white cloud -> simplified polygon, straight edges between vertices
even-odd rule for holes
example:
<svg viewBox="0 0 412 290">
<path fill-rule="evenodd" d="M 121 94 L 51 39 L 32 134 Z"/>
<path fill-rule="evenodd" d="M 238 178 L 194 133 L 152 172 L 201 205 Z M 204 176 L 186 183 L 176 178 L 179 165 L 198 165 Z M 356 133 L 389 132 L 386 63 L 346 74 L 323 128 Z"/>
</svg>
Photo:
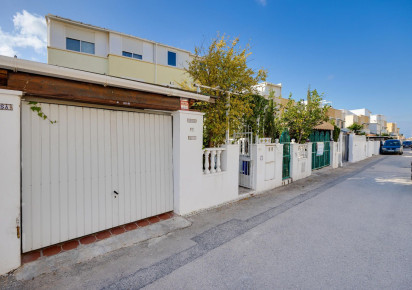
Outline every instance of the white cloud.
<svg viewBox="0 0 412 290">
<path fill-rule="evenodd" d="M 32 14 L 24 10 L 21 13 L 17 12 L 13 17 L 14 30 L 11 32 L 5 32 L 0 28 L 0 55 L 13 56 L 17 54 L 19 48 L 33 48 L 37 54 L 46 55 L 47 39 L 47 26 L 44 17 Z"/>
<path fill-rule="evenodd" d="M 267 0 L 256 0 L 260 5 L 265 6 L 267 5 Z"/>
</svg>

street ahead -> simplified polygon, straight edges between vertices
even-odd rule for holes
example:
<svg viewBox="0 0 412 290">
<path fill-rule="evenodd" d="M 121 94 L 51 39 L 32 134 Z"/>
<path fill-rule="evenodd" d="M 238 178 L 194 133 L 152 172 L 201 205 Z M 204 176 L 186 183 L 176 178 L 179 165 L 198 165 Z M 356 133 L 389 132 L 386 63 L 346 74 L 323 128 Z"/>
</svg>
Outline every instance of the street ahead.
<svg viewBox="0 0 412 290">
<path fill-rule="evenodd" d="M 45 275 L 23 283 L 17 282 L 14 286 L 54 288 L 108 288 L 113 289 L 146 287 L 150 289 L 208 289 L 213 288 L 228 289 L 278 289 L 287 288 L 318 289 L 412 289 L 412 184 L 410 178 L 411 171 L 412 151 L 406 148 L 404 156 L 380 156 L 335 170 L 325 169 L 315 172 L 311 177 L 262 195 L 227 206 L 187 218 L 193 222 L 192 226 L 157 239 L 103 256 L 70 269 L 57 269 L 54 275 Z"/>
</svg>

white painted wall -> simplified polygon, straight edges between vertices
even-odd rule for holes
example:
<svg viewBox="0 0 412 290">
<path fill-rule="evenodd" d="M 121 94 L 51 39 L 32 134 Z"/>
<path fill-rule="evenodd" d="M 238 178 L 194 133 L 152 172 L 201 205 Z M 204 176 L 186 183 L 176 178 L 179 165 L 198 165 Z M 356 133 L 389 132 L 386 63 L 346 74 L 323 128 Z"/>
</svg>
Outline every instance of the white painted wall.
<svg viewBox="0 0 412 290">
<path fill-rule="evenodd" d="M 374 141 L 374 155 L 379 155 L 380 153 L 380 141 Z"/>
<path fill-rule="evenodd" d="M 282 172 L 283 150 L 283 144 L 275 143 L 270 144 L 253 144 L 251 147 L 251 154 L 253 162 L 253 179 L 252 186 L 255 191 L 259 192 L 272 189 L 278 187 L 282 185 Z"/>
<path fill-rule="evenodd" d="M 204 174 L 202 167 L 203 155 L 202 147 L 203 129 L 203 114 L 198 112 L 184 111 L 177 111 L 173 113 L 173 157 L 174 171 L 174 211 L 179 214 L 183 215 L 222 204 L 238 198 L 239 145 L 225 145 L 226 150 L 222 154 L 222 172 L 211 174 Z"/>
<path fill-rule="evenodd" d="M 114 33 L 109 33 L 109 53 L 111 54 L 118 55 L 122 55 L 122 36 L 118 34 Z"/>
<path fill-rule="evenodd" d="M 312 171 L 311 165 L 312 155 L 312 143 L 308 143 L 304 144 L 306 148 L 306 152 L 305 157 L 299 156 L 298 151 L 299 145 L 302 145 L 297 143 L 296 143 L 292 143 L 290 144 L 291 148 L 291 177 L 293 181 L 294 181 L 305 178 L 311 175 Z"/>
<path fill-rule="evenodd" d="M 367 158 L 367 144 L 366 137 L 361 135 L 349 134 L 349 162 L 357 162 L 363 160 Z"/>
<path fill-rule="evenodd" d="M 165 46 L 159 45 L 158 43 L 157 48 L 157 62 L 158 64 L 168 66 L 168 51 L 175 52 L 176 54 L 176 68 L 178 68 L 182 69 L 186 67 L 187 67 L 187 62 L 189 59 L 189 53 L 185 52 Z"/>
<path fill-rule="evenodd" d="M 48 46 L 55 48 L 64 49 L 66 49 L 66 37 L 65 26 L 63 23 L 56 21 L 52 20 L 48 20 L 51 22 L 48 25 Z"/>
<path fill-rule="evenodd" d="M 51 20 L 48 26 L 48 46 L 54 48 L 66 50 L 66 37 L 85 41 L 95 43 L 95 56 L 107 57 L 109 50 L 109 37 L 108 33 L 96 30 L 88 29 L 73 25 L 63 23 L 63 22 Z"/>
<path fill-rule="evenodd" d="M 349 162 L 357 162 L 365 159 L 370 157 L 374 155 L 379 155 L 380 141 L 366 141 L 366 137 L 360 135 L 350 134 L 349 137 Z"/>
<path fill-rule="evenodd" d="M 351 110 L 349 111 L 356 115 L 361 116 L 359 115 L 369 116 L 371 115 L 371 111 L 365 108 L 361 109 Z"/>
<path fill-rule="evenodd" d="M 330 144 L 331 156 L 331 165 L 334 169 L 342 166 L 342 153 L 339 149 L 339 142 L 332 142 L 331 140 Z"/>
<path fill-rule="evenodd" d="M 17 236 L 16 219 L 20 219 L 20 112 L 21 92 L 0 89 L 0 104 L 12 104 L 14 110 L 0 110 L 0 130 L 1 134 L 0 151 L 2 154 L 0 165 L 0 262 L 0 275 L 4 274 L 19 267 L 21 259 L 20 254 L 20 240 Z"/>
</svg>

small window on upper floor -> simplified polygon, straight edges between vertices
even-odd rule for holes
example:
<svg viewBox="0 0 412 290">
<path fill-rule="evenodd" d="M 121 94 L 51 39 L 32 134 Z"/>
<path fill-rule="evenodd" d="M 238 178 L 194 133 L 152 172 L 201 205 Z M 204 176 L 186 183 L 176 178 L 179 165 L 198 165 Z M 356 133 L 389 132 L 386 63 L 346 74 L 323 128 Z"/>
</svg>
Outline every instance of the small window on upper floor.
<svg viewBox="0 0 412 290">
<path fill-rule="evenodd" d="M 122 54 L 122 56 L 133 58 L 137 59 L 142 60 L 142 55 L 138 54 L 125 51 L 123 51 Z"/>
<path fill-rule="evenodd" d="M 176 53 L 174 52 L 168 51 L 168 65 L 172 66 L 176 66 Z"/>
<path fill-rule="evenodd" d="M 92 54 L 95 54 L 95 44 L 90 42 L 83 41 L 70 38 L 66 38 L 66 48 L 67 50 L 71 50 L 81 52 Z"/>
</svg>

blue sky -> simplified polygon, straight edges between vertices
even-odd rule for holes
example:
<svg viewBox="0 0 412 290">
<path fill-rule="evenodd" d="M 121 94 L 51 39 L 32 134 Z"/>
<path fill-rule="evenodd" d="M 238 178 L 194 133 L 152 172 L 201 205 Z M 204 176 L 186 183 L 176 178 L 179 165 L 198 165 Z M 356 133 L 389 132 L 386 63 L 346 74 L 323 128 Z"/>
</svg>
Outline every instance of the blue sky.
<svg viewBox="0 0 412 290">
<path fill-rule="evenodd" d="M 63 1 L 31 1 L 3 0 L 0 12 L 0 52 L 10 48 L 1 46 L 11 38 L 15 42 L 14 51 L 21 58 L 46 61 L 46 51 L 38 46 L 44 45 L 44 34 L 35 29 L 41 30 L 41 24 L 30 18 L 30 14 L 43 16 L 49 13 L 149 39 L 192 51 L 195 45 L 206 43 L 219 32 L 232 36 L 239 36 L 243 44 L 250 42 L 253 52 L 249 64 L 254 68 L 266 68 L 269 74 L 268 81 L 282 84 L 285 98 L 292 91 L 294 98 L 304 98 L 308 85 L 325 94 L 325 98 L 333 103 L 334 108 L 356 109 L 365 107 L 375 114 L 385 114 L 389 122 L 396 122 L 406 136 L 412 136 L 412 1 L 371 1 L 331 0 L 321 1 L 297 0 L 199 1 Z"/>
</svg>

